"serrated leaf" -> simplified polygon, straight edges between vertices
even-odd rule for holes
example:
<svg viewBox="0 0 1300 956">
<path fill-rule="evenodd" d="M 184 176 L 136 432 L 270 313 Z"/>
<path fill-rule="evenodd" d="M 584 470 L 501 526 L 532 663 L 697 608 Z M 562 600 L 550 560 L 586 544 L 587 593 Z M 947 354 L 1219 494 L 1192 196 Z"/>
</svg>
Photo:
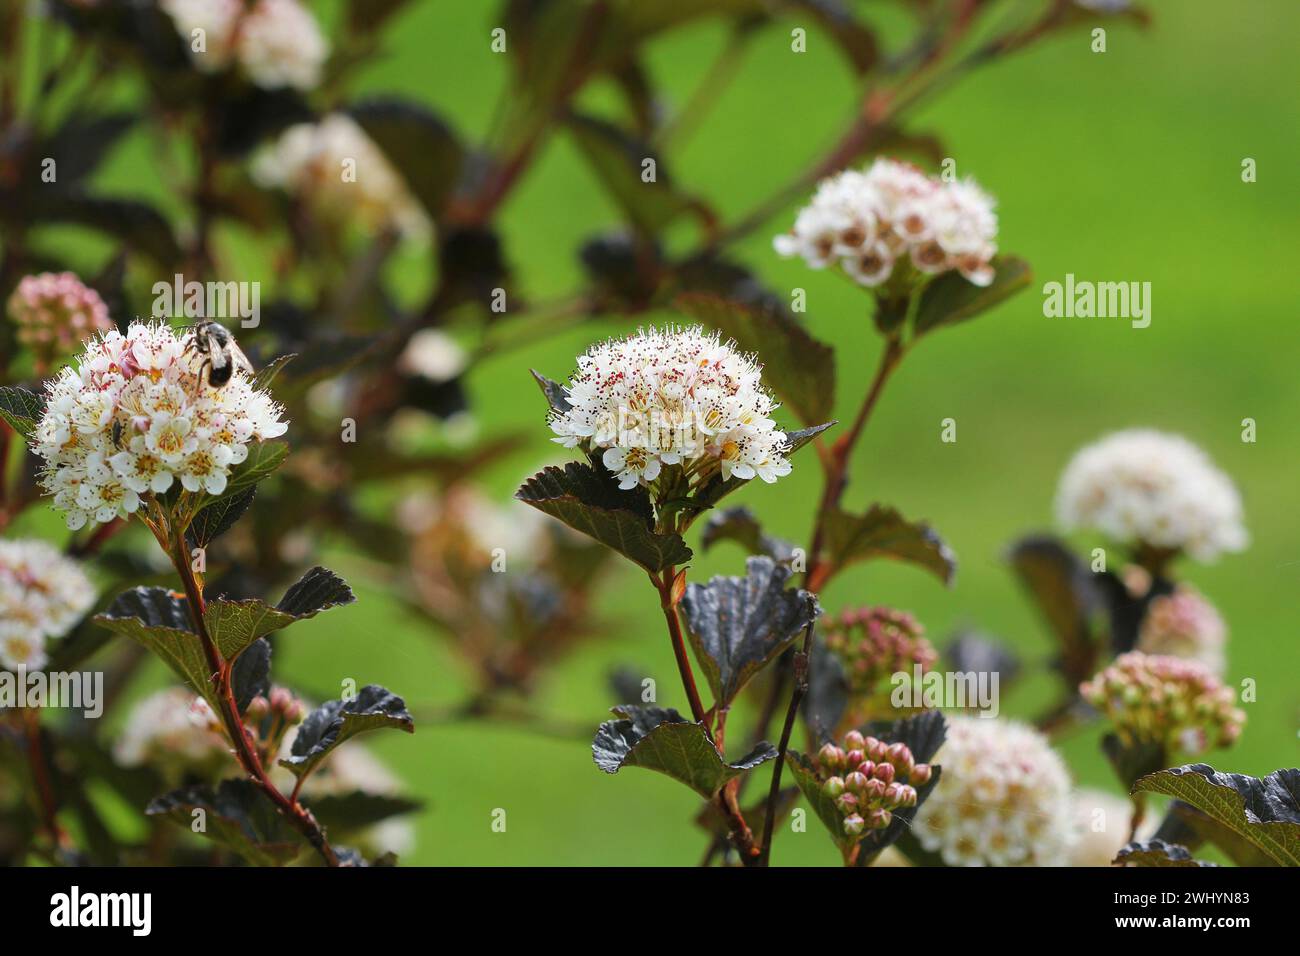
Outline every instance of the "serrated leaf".
<svg viewBox="0 0 1300 956">
<path fill-rule="evenodd" d="M 706 584 L 690 584 L 681 602 L 681 614 L 697 658 L 713 692 L 719 709 L 728 707 L 750 679 L 786 649 L 815 620 L 819 612 L 816 596 L 804 590 L 786 590 L 785 585 L 793 573 L 790 568 L 764 556 L 754 556 L 746 560 L 747 577 L 714 577 Z"/>
<path fill-rule="evenodd" d="M 985 287 L 976 286 L 956 271 L 947 272 L 930 282 L 922 292 L 916 307 L 913 320 L 914 336 L 918 338 L 938 328 L 966 321 L 1000 304 L 1028 286 L 1032 280 L 1032 270 L 1024 260 L 1014 257 L 996 257 L 992 263 L 995 273 L 992 283 Z"/>
<path fill-rule="evenodd" d="M 1113 863 L 1147 867 L 1210 867 L 1216 864 L 1195 860 L 1187 847 L 1157 839 L 1147 841 L 1132 841 L 1120 849 Z"/>
<path fill-rule="evenodd" d="M 245 488 L 223 496 L 198 511 L 185 532 L 191 548 L 205 548 L 220 535 L 224 533 L 238 521 L 251 505 L 256 493 L 256 485 L 250 485 Z"/>
<path fill-rule="evenodd" d="M 42 397 L 21 387 L 13 386 L 0 386 L 0 417 L 21 436 L 28 437 L 35 429 L 44 410 L 44 402 Z"/>
<path fill-rule="evenodd" d="M 365 101 L 350 107 L 349 112 L 400 173 L 414 196 L 420 201 L 431 219 L 439 219 L 458 181 L 465 158 L 465 150 L 448 125 L 425 106 L 415 101 L 385 98 Z"/>
<path fill-rule="evenodd" d="M 238 712 L 242 714 L 246 711 L 253 698 L 259 696 L 265 697 L 269 695 L 270 689 L 271 645 L 266 639 L 259 639 L 251 644 L 238 658 L 232 667 L 231 682 Z"/>
<path fill-rule="evenodd" d="M 279 356 L 267 363 L 256 372 L 250 384 L 254 390 L 266 390 L 285 366 L 298 357 L 298 353 L 288 353 Z"/>
<path fill-rule="evenodd" d="M 310 570 L 288 590 L 278 605 L 274 608 L 259 599 L 226 600 L 216 599 L 207 602 L 204 619 L 209 634 L 226 661 L 236 660 L 243 651 L 256 641 L 299 620 L 309 618 L 328 608 L 351 603 L 356 599 L 345 581 L 330 570 L 317 566 Z"/>
<path fill-rule="evenodd" d="M 1193 807 L 1256 847 L 1277 866 L 1300 866 L 1300 769 L 1277 770 L 1262 779 L 1240 774 L 1219 772 L 1205 764 L 1190 764 L 1153 773 L 1139 779 L 1133 787 L 1133 793 L 1156 793 L 1174 797 Z"/>
<path fill-rule="evenodd" d="M 524 483 L 516 493 L 516 498 L 606 545 L 652 573 L 691 561 L 692 552 L 678 535 L 654 533 L 652 526 L 652 511 L 648 497 L 642 488 L 622 492 L 608 474 L 602 475 L 589 465 L 571 462 L 563 469 L 548 467 Z"/>
<path fill-rule="evenodd" d="M 858 561 L 881 558 L 911 563 L 931 572 L 946 584 L 951 584 L 956 568 L 956 556 L 935 531 L 923 522 L 909 522 L 894 508 L 875 504 L 863 515 L 859 516 L 837 509 L 830 511 L 823 520 L 822 531 L 826 549 L 832 563 L 838 569 Z"/>
<path fill-rule="evenodd" d="M 1171 801 L 1164 821 L 1153 837 L 1183 844 L 1192 850 L 1207 842 L 1212 843 L 1225 853 L 1235 865 L 1245 867 L 1273 866 L 1278 865 L 1257 846 L 1219 821 L 1180 800 Z"/>
<path fill-rule="evenodd" d="M 333 750 L 349 739 L 361 733 L 384 728 L 393 728 L 414 734 L 414 722 L 402 698 L 378 685 L 367 685 L 351 700 L 335 700 L 327 702 L 308 715 L 299 727 L 288 757 L 278 762 L 300 778 L 307 776 L 323 762 Z"/>
<path fill-rule="evenodd" d="M 95 623 L 115 633 L 123 634 L 141 643 L 158 656 L 192 689 L 215 707 L 217 703 L 212 682 L 212 671 L 198 636 L 192 629 L 187 605 L 183 596 L 161 587 L 137 587 L 119 595 L 104 612 L 94 618 Z"/>
<path fill-rule="evenodd" d="M 1096 616 L 1102 611 L 1102 600 L 1088 568 L 1058 539 L 1048 536 L 1031 536 L 1016 542 L 1009 550 L 1008 557 L 1012 567 L 1045 618 L 1061 649 L 1058 666 L 1068 683 L 1075 684 L 1089 678 L 1095 672 L 1100 643 L 1095 624 Z"/>
<path fill-rule="evenodd" d="M 612 774 L 627 766 L 640 767 L 662 773 L 685 784 L 704 798 L 712 798 L 725 783 L 774 758 L 778 753 L 770 743 L 762 742 L 735 764 L 724 761 L 701 724 L 689 721 L 674 709 L 651 706 L 624 705 L 611 710 L 618 718 L 601 724 L 592 743 L 593 759 L 602 771 Z"/>
<path fill-rule="evenodd" d="M 709 518 L 701 533 L 701 548 L 707 551 L 716 543 L 726 540 L 734 541 L 751 554 L 764 554 L 778 561 L 789 561 L 793 553 L 793 547 L 790 543 L 764 533 L 758 520 L 751 510 L 743 505 L 721 510 Z"/>
<path fill-rule="evenodd" d="M 783 309 L 738 301 L 711 294 L 683 293 L 673 302 L 676 308 L 718 330 L 735 341 L 740 350 L 754 353 L 762 360 L 764 381 L 807 426 L 825 421 L 832 411 L 835 389 L 834 348 L 815 339 Z"/>
<path fill-rule="evenodd" d="M 146 815 L 167 817 L 189 831 L 193 828 L 195 810 L 203 810 L 205 827 L 200 832 L 209 839 L 239 854 L 255 865 L 278 866 L 293 861 L 307 845 L 300 834 L 289 825 L 269 800 L 253 782 L 244 780 L 224 780 L 216 788 L 205 784 L 185 787 L 154 799 L 146 809 Z"/>
</svg>

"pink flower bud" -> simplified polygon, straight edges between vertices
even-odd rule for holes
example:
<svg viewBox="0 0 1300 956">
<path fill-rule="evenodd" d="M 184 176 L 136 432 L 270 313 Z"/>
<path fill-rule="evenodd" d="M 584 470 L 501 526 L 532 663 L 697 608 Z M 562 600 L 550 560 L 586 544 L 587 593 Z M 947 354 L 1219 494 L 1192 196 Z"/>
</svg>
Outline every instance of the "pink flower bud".
<svg viewBox="0 0 1300 956">
<path fill-rule="evenodd" d="M 889 826 L 892 821 L 892 812 L 887 809 L 879 808 L 871 811 L 868 816 L 868 825 L 873 829 L 882 829 Z"/>
<path fill-rule="evenodd" d="M 844 749 L 847 751 L 857 750 L 859 751 L 864 750 L 864 739 L 862 734 L 856 730 L 852 730 L 844 737 Z"/>
<path fill-rule="evenodd" d="M 868 778 L 862 773 L 856 771 L 849 774 L 845 777 L 844 784 L 847 790 L 860 795 L 864 793 L 866 789 Z"/>
<path fill-rule="evenodd" d="M 833 773 L 842 770 L 844 765 L 844 755 L 842 751 L 830 743 L 826 743 L 820 750 L 818 754 L 818 760 L 824 770 Z"/>
<path fill-rule="evenodd" d="M 845 792 L 838 797 L 835 801 L 837 807 L 841 813 L 850 814 L 856 812 L 860 804 L 858 799 L 853 793 Z"/>
<path fill-rule="evenodd" d="M 862 816 L 855 813 L 846 817 L 843 822 L 843 828 L 846 835 L 854 837 L 859 836 L 863 831 L 866 824 Z"/>
<path fill-rule="evenodd" d="M 827 796 L 833 799 L 841 795 L 845 790 L 845 783 L 843 779 L 837 776 L 833 776 L 826 780 L 822 787 L 823 793 Z"/>
<path fill-rule="evenodd" d="M 932 767 L 928 764 L 921 763 L 913 766 L 909 779 L 914 786 L 923 786 L 928 783 L 932 775 Z"/>
<path fill-rule="evenodd" d="M 895 775 L 895 769 L 893 765 L 889 763 L 878 763 L 874 769 L 873 776 L 887 784 L 893 782 Z"/>
<path fill-rule="evenodd" d="M 864 751 L 860 750 L 850 750 L 845 756 L 846 767 L 850 769 L 858 768 L 865 758 Z"/>
</svg>

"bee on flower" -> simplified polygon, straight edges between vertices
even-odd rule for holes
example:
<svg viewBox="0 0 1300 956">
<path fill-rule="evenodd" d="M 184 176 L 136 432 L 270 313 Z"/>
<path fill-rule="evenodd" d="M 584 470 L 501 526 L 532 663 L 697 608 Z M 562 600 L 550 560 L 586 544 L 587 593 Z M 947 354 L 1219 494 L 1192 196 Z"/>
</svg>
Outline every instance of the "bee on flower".
<svg viewBox="0 0 1300 956">
<path fill-rule="evenodd" d="M 96 598 L 95 587 L 77 562 L 65 556 L 49 543 L 38 540 L 0 540 L 0 664 L 9 669 L 40 670 L 47 662 L 46 642 L 66 635 L 89 611 Z"/>
<path fill-rule="evenodd" d="M 667 467 L 680 468 L 687 478 L 699 482 L 720 473 L 724 479 L 761 479 L 769 484 L 790 473 L 787 438 L 770 416 L 778 406 L 761 381 L 761 368 L 752 357 L 736 350 L 734 344 L 698 327 L 639 330 L 635 335 L 596 344 L 578 359 L 578 368 L 567 387 L 568 410 L 552 413 L 551 426 L 559 444 L 597 454 L 623 490 L 653 485 Z"/>
<path fill-rule="evenodd" d="M 114 330 L 88 343 L 75 366 L 66 366 L 47 384 L 45 409 L 30 439 L 33 450 L 45 463 L 41 483 L 73 531 L 89 522 L 104 523 L 135 514 L 147 496 L 163 494 L 177 485 L 187 493 L 217 495 L 224 492 L 231 469 L 247 459 L 251 442 L 280 437 L 287 429 L 280 406 L 265 393 L 254 388 L 243 368 L 219 389 L 205 379 L 202 355 L 187 347 L 187 337 L 162 323 L 136 323 L 124 335 Z"/>
<path fill-rule="evenodd" d="M 927 277 L 955 270 L 975 285 L 986 286 L 992 282 L 998 225 L 993 199 L 972 181 L 947 182 L 927 175 L 912 165 L 881 157 L 865 170 L 847 170 L 821 181 L 809 205 L 799 211 L 791 232 L 774 237 L 774 248 L 781 257 L 801 257 L 810 267 L 819 269 L 837 265 L 856 282 L 871 289 L 887 285 L 901 292 L 913 288 Z"/>
</svg>

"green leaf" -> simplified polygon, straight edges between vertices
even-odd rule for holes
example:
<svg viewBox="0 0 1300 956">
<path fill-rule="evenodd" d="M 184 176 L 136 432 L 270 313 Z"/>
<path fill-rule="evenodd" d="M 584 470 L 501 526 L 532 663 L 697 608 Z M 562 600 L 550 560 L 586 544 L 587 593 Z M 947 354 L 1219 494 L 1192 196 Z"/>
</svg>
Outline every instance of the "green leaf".
<svg viewBox="0 0 1300 956">
<path fill-rule="evenodd" d="M 11 427 L 22 436 L 27 437 L 34 431 L 43 412 L 44 404 L 42 397 L 23 388 L 15 386 L 0 386 L 0 417 Z"/>
<path fill-rule="evenodd" d="M 632 135 L 603 120 L 573 113 L 568 120 L 568 126 L 578 147 L 601 182 L 634 228 L 646 236 L 654 236 L 683 213 L 694 210 L 707 219 L 711 216 L 699 202 L 678 190 L 652 148 Z M 648 182 L 643 179 L 643 163 L 648 159 L 655 161 L 655 178 Z"/>
<path fill-rule="evenodd" d="M 956 556 L 936 532 L 923 522 L 911 522 L 905 519 L 893 508 L 875 504 L 861 517 L 838 509 L 827 514 L 822 525 L 822 536 L 831 561 L 838 568 L 860 561 L 882 558 L 907 562 L 928 570 L 946 584 L 951 584 L 956 571 Z"/>
<path fill-rule="evenodd" d="M 404 797 L 358 790 L 344 793 L 333 793 L 305 798 L 303 802 L 307 805 L 318 822 L 332 835 L 338 833 L 344 834 L 367 828 L 390 818 L 415 812 L 422 808 L 422 802 Z"/>
<path fill-rule="evenodd" d="M 610 475 L 597 472 L 591 465 L 570 462 L 563 470 L 550 466 L 524 483 L 516 493 L 516 498 L 608 546 L 652 573 L 656 573 L 670 566 L 688 563 L 693 553 L 676 534 L 658 534 L 653 531 L 653 512 L 645 489 L 620 490 Z"/>
<path fill-rule="evenodd" d="M 260 482 L 275 472 L 288 456 L 289 450 L 287 443 L 280 441 L 265 441 L 249 445 L 248 457 L 231 471 L 226 487 L 222 493 L 222 498 L 232 492 Z"/>
<path fill-rule="evenodd" d="M 355 602 L 354 594 L 344 580 L 330 570 L 317 566 L 310 570 L 288 590 L 278 605 L 274 609 L 259 599 L 226 600 L 216 599 L 207 602 L 204 618 L 208 633 L 227 662 L 236 660 L 243 651 L 258 640 L 299 620 L 309 618 L 326 609 Z"/>
<path fill-rule="evenodd" d="M 1234 864 L 1244 867 L 1275 866 L 1275 862 L 1257 846 L 1219 821 L 1181 801 L 1176 800 L 1171 803 L 1166 817 L 1155 837 L 1165 837 L 1167 829 L 1187 834 L 1182 840 L 1191 850 L 1205 842 L 1212 843 L 1225 853 Z"/>
<path fill-rule="evenodd" d="M 786 590 L 785 585 L 793 571 L 764 555 L 747 558 L 745 578 L 716 576 L 706 584 L 689 584 L 679 606 L 695 653 L 720 709 L 726 708 L 754 675 L 778 656 L 816 619 L 820 610 L 815 595 L 803 590 Z"/>
<path fill-rule="evenodd" d="M 778 751 L 769 743 L 763 741 L 737 763 L 725 762 L 701 724 L 689 721 L 674 709 L 649 706 L 624 705 L 611 710 L 619 718 L 601 724 L 592 743 L 593 759 L 602 771 L 613 774 L 628 766 L 640 767 L 662 773 L 685 784 L 705 799 L 712 798 L 726 782 L 775 757 Z"/>
<path fill-rule="evenodd" d="M 186 531 L 186 536 L 191 548 L 205 548 L 214 540 L 234 525 L 250 506 L 255 496 L 256 486 L 251 484 L 245 488 L 222 496 L 212 503 L 203 508 L 195 515 Z"/>
<path fill-rule="evenodd" d="M 239 854 L 255 866 L 279 866 L 293 861 L 307 845 L 300 834 L 289 825 L 257 785 L 248 780 L 224 780 L 216 788 L 206 784 L 188 786 L 156 798 L 146 808 L 146 815 L 167 817 L 187 830 L 193 830 L 198 819 L 203 819 L 204 829 L 199 831 L 210 840 Z M 195 810 L 203 811 L 203 817 L 196 819 Z"/>
<path fill-rule="evenodd" d="M 1255 847 L 1277 866 L 1300 866 L 1300 769 L 1277 770 L 1262 779 L 1240 774 L 1219 772 L 1205 764 L 1190 764 L 1153 773 L 1138 779 L 1132 793 L 1156 793 L 1174 797 L 1195 808 Z"/>
<path fill-rule="evenodd" d="M 913 322 L 914 336 L 918 338 L 940 327 L 952 325 L 968 320 L 1000 304 L 1028 286 L 1032 280 L 1032 271 L 1025 261 L 1016 257 L 1002 256 L 992 262 L 996 274 L 991 284 L 985 287 L 976 286 L 955 270 L 940 276 L 928 284 L 922 292 L 914 314 Z"/>
<path fill-rule="evenodd" d="M 1148 841 L 1133 841 L 1122 847 L 1112 863 L 1146 867 L 1211 867 L 1215 864 L 1195 860 L 1186 847 L 1156 839 Z"/>
<path fill-rule="evenodd" d="M 332 700 L 322 705 L 306 717 L 299 728 L 289 755 L 278 762 L 300 778 L 307 776 L 323 762 L 333 750 L 349 739 L 361 733 L 384 728 L 393 728 L 414 734 L 414 723 L 403 699 L 378 685 L 366 685 L 352 700 Z"/>
<path fill-rule="evenodd" d="M 381 149 L 405 180 L 412 193 L 421 203 L 432 219 L 439 219 L 458 180 L 465 157 L 464 148 L 446 123 L 420 103 L 392 98 L 383 98 L 364 101 L 350 108 L 349 112 Z"/>
<path fill-rule="evenodd" d="M 160 265 L 166 268 L 177 265 L 183 256 L 179 243 L 166 218 L 154 207 L 140 201 L 92 196 L 77 190 L 50 194 L 37 204 L 36 213 L 44 223 L 59 222 L 85 226 L 121 240 L 124 244 L 151 257 Z"/>
<path fill-rule="evenodd" d="M 736 542 L 750 554 L 764 554 L 778 561 L 787 562 L 792 557 L 793 547 L 789 542 L 766 534 L 752 511 L 744 506 L 736 506 L 719 511 L 708 519 L 701 533 L 701 548 L 706 551 L 719 541 L 730 540 Z"/>
<path fill-rule="evenodd" d="M 105 611 L 94 618 L 94 622 L 115 633 L 123 634 L 141 643 L 158 656 L 192 689 L 216 708 L 217 703 L 211 678 L 212 672 L 197 634 L 192 630 L 187 603 L 182 596 L 161 587 L 138 587 L 121 593 Z"/>
<path fill-rule="evenodd" d="M 738 301 L 713 294 L 685 293 L 675 298 L 674 307 L 717 329 L 734 340 L 741 350 L 755 353 L 763 364 L 763 379 L 806 425 L 811 425 L 825 421 L 832 411 L 835 388 L 834 348 L 815 339 L 784 309 Z"/>
<path fill-rule="evenodd" d="M 288 353 L 279 356 L 269 362 L 256 372 L 250 385 L 256 390 L 265 390 L 269 387 L 281 370 L 293 360 L 298 357 L 298 353 Z"/>
</svg>

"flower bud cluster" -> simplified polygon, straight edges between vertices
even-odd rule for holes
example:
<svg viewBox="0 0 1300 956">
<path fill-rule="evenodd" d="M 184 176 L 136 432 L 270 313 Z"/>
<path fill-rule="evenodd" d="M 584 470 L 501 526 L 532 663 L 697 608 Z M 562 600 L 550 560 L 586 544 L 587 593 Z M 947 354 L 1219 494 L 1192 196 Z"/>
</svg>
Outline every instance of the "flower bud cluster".
<svg viewBox="0 0 1300 956">
<path fill-rule="evenodd" d="M 908 613 L 884 606 L 846 610 L 822 623 L 825 646 L 843 663 L 853 697 L 871 695 L 881 681 L 900 671 L 910 673 L 917 664 L 926 671 L 938 661 L 938 653 L 924 636 L 924 628 Z"/>
<path fill-rule="evenodd" d="M 1140 628 L 1137 649 L 1147 654 L 1171 656 L 1200 662 L 1221 677 L 1225 667 L 1224 647 L 1227 637 L 1227 627 L 1217 609 L 1195 589 L 1186 585 L 1178 585 L 1173 593 L 1154 597 L 1148 607 Z"/>
<path fill-rule="evenodd" d="M 95 290 L 85 285 L 71 272 L 31 274 L 21 279 L 8 301 L 8 313 L 16 328 L 16 340 L 35 353 L 39 369 L 46 367 L 56 358 L 73 350 L 96 333 L 105 332 L 113 328 L 105 303 Z"/>
<path fill-rule="evenodd" d="M 1236 706 L 1232 689 L 1223 685 L 1206 666 L 1194 661 L 1133 651 L 1120 656 L 1108 667 L 1080 686 L 1081 695 L 1110 719 L 1120 737 L 1128 743 L 1151 742 L 1162 744 L 1172 753 L 1198 754 L 1214 746 L 1223 747 L 1232 744 L 1241 733 L 1246 713 Z"/>
<path fill-rule="evenodd" d="M 849 837 L 857 838 L 869 831 L 889 827 L 896 810 L 917 806 L 917 788 L 929 782 L 933 771 L 928 764 L 916 763 L 909 748 L 902 742 L 889 743 L 854 730 L 846 734 L 840 746 L 828 743 L 817 753 L 815 764 L 824 794 L 834 802 L 842 817 L 843 832 Z"/>
</svg>

